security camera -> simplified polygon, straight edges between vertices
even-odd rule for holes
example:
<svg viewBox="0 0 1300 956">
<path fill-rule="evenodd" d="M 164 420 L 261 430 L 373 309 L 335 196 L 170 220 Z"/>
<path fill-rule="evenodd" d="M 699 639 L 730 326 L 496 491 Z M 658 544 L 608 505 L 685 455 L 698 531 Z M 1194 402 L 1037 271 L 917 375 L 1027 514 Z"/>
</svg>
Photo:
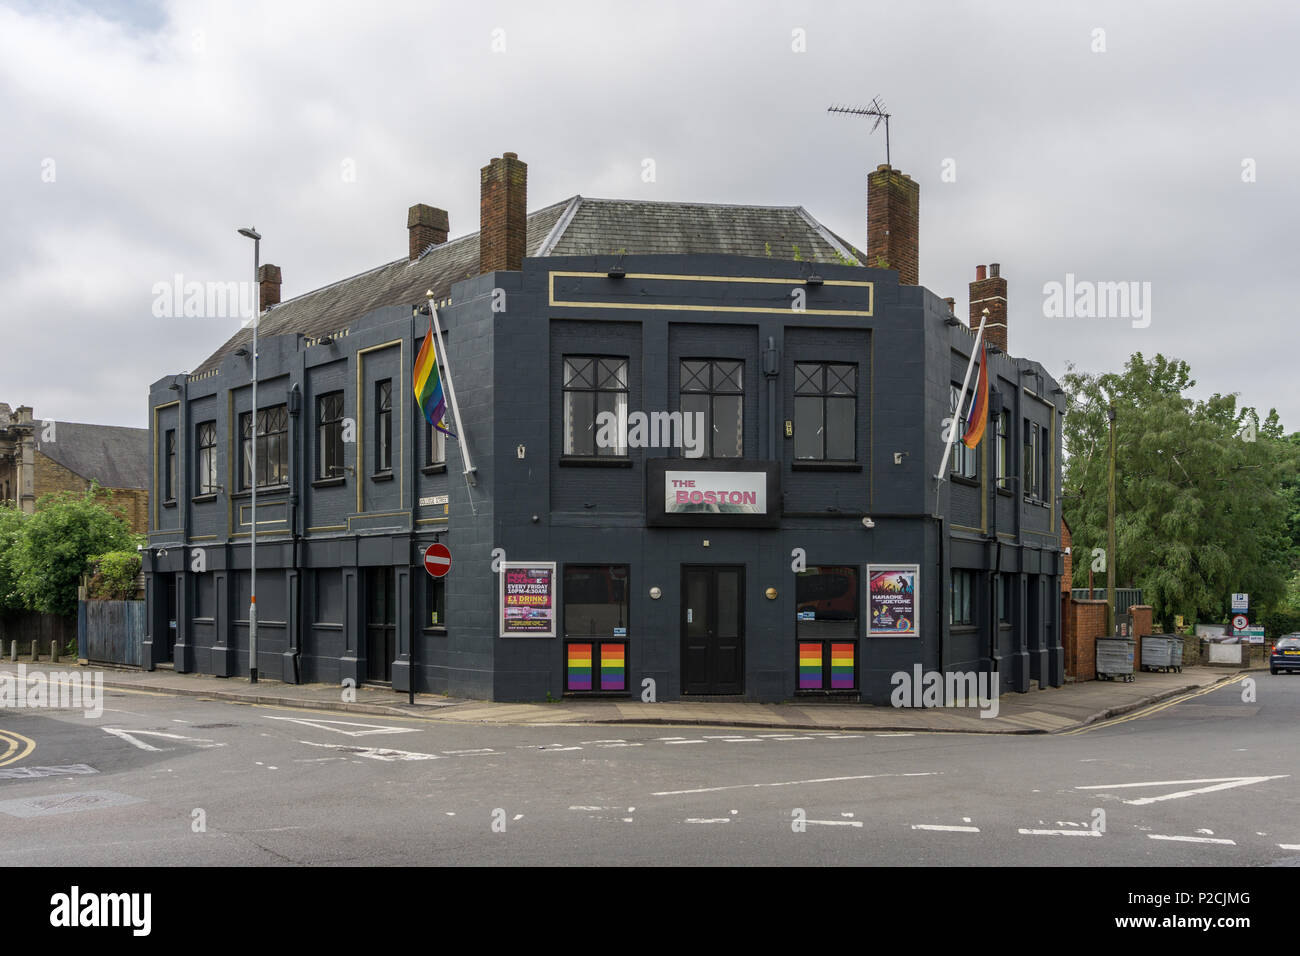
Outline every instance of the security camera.
<svg viewBox="0 0 1300 956">
<path fill-rule="evenodd" d="M 862 518 L 862 524 L 865 528 L 870 529 L 874 528 L 875 524 L 874 520 L 869 516 L 867 516 Z"/>
</svg>

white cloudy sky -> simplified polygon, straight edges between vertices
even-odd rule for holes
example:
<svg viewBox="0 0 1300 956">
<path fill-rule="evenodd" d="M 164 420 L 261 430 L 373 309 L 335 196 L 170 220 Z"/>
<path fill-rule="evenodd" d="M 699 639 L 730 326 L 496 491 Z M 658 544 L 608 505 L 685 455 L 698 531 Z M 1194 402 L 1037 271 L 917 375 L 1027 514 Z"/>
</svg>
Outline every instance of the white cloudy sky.
<svg viewBox="0 0 1300 956">
<path fill-rule="evenodd" d="M 477 229 L 479 166 L 510 149 L 528 163 L 531 208 L 573 195 L 800 205 L 855 244 L 865 245 L 864 173 L 884 158 L 884 140 L 862 121 L 825 113 L 831 102 L 865 103 L 878 94 L 892 111 L 893 160 L 922 183 L 921 283 L 964 306 L 975 264 L 999 261 L 1010 284 L 1010 347 L 1060 373 L 1069 360 L 1088 370 L 1117 369 L 1135 349 L 1189 360 L 1201 394 L 1238 391 L 1247 404 L 1278 408 L 1289 431 L 1300 429 L 1295 349 L 1300 340 L 1300 297 L 1292 284 L 1300 252 L 1299 6 L 1277 2 L 1192 3 L 562 2 L 0 2 L 0 183 L 0 402 L 34 405 L 37 417 L 145 426 L 148 383 L 196 366 L 236 328 L 237 320 L 153 318 L 153 285 L 175 275 L 219 282 L 247 277 L 252 252 L 235 228 L 252 222 L 264 234 L 263 259 L 282 266 L 286 298 L 406 254 L 405 209 L 420 201 L 449 209 L 453 236 Z M 1140 330 L 1124 319 L 1045 319 L 1043 285 L 1069 273 L 1088 280 L 1151 282 L 1151 325 Z M 657 182 L 641 181 L 642 159 L 656 160 Z M 792 50 L 793 30 L 806 30 L 806 53 Z M 1254 160 L 1257 181 L 1243 183 L 1243 160 Z M 505 52 L 492 52 L 493 30 L 504 30 Z M 947 159 L 955 162 L 956 182 L 940 179 Z M 1104 29 L 1105 52 L 1093 52 L 1095 29 Z"/>
</svg>

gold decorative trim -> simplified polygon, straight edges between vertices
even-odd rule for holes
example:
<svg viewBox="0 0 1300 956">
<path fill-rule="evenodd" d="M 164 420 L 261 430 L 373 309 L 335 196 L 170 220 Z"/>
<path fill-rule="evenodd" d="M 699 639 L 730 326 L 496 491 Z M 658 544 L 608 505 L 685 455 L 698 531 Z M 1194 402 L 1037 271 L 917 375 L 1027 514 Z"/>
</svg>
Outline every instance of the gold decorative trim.
<svg viewBox="0 0 1300 956">
<path fill-rule="evenodd" d="M 397 346 L 399 350 L 399 396 L 406 395 L 406 382 L 405 337 L 356 350 L 356 380 L 357 432 L 355 461 L 357 513 L 364 513 L 363 502 L 365 431 L 364 396 L 362 386 L 364 374 L 364 355 L 373 352 Z M 404 462 L 405 420 L 406 402 L 395 395 L 393 400 L 400 408 L 398 435 L 399 441 L 399 460 Z M 404 467 L 398 467 L 399 487 L 399 501 L 404 497 Z"/>
<path fill-rule="evenodd" d="M 700 305 L 688 304 L 597 302 L 581 302 L 556 299 L 554 285 L 555 277 L 608 278 L 607 273 L 590 272 L 553 271 L 548 273 L 548 302 L 551 307 L 689 311 L 767 314 L 846 316 L 872 317 L 874 313 L 874 281 L 824 280 L 824 286 L 863 287 L 869 289 L 870 307 L 866 310 L 808 309 L 796 312 L 789 307 Z M 776 284 L 790 286 L 805 286 L 805 277 L 787 278 L 682 275 L 630 273 L 624 279 L 737 283 Z"/>
</svg>

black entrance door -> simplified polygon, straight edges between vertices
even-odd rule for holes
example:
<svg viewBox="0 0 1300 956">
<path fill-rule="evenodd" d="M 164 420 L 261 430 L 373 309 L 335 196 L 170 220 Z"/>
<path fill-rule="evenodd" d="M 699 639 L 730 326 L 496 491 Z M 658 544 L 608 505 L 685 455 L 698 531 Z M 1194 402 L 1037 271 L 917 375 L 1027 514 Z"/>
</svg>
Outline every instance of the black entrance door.
<svg viewBox="0 0 1300 956">
<path fill-rule="evenodd" d="M 394 572 L 392 568 L 369 568 L 366 573 L 366 680 L 377 682 L 391 682 L 391 670 L 395 652 L 396 619 L 395 614 Z"/>
<path fill-rule="evenodd" d="M 744 569 L 739 566 L 683 567 L 681 632 L 682 638 L 682 694 L 740 694 L 744 692 Z"/>
</svg>

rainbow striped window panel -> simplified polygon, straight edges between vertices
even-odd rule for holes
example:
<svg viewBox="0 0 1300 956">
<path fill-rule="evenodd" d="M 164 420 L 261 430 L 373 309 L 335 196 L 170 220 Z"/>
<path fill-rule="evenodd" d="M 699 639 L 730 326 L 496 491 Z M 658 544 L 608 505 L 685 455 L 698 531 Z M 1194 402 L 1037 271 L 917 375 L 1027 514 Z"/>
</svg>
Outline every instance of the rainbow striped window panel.
<svg viewBox="0 0 1300 956">
<path fill-rule="evenodd" d="M 567 647 L 566 686 L 567 691 L 592 691 L 593 661 L 593 645 L 589 643 L 569 643 Z"/>
<path fill-rule="evenodd" d="M 798 689 L 803 690 L 818 690 L 823 689 L 823 643 L 799 643 L 798 648 Z"/>
<path fill-rule="evenodd" d="M 599 652 L 600 686 L 601 691 L 622 691 L 626 689 L 625 645 L 621 643 L 601 643 Z"/>
<path fill-rule="evenodd" d="M 831 690 L 854 690 L 855 678 L 855 661 L 856 645 L 852 643 L 831 643 Z"/>
</svg>

